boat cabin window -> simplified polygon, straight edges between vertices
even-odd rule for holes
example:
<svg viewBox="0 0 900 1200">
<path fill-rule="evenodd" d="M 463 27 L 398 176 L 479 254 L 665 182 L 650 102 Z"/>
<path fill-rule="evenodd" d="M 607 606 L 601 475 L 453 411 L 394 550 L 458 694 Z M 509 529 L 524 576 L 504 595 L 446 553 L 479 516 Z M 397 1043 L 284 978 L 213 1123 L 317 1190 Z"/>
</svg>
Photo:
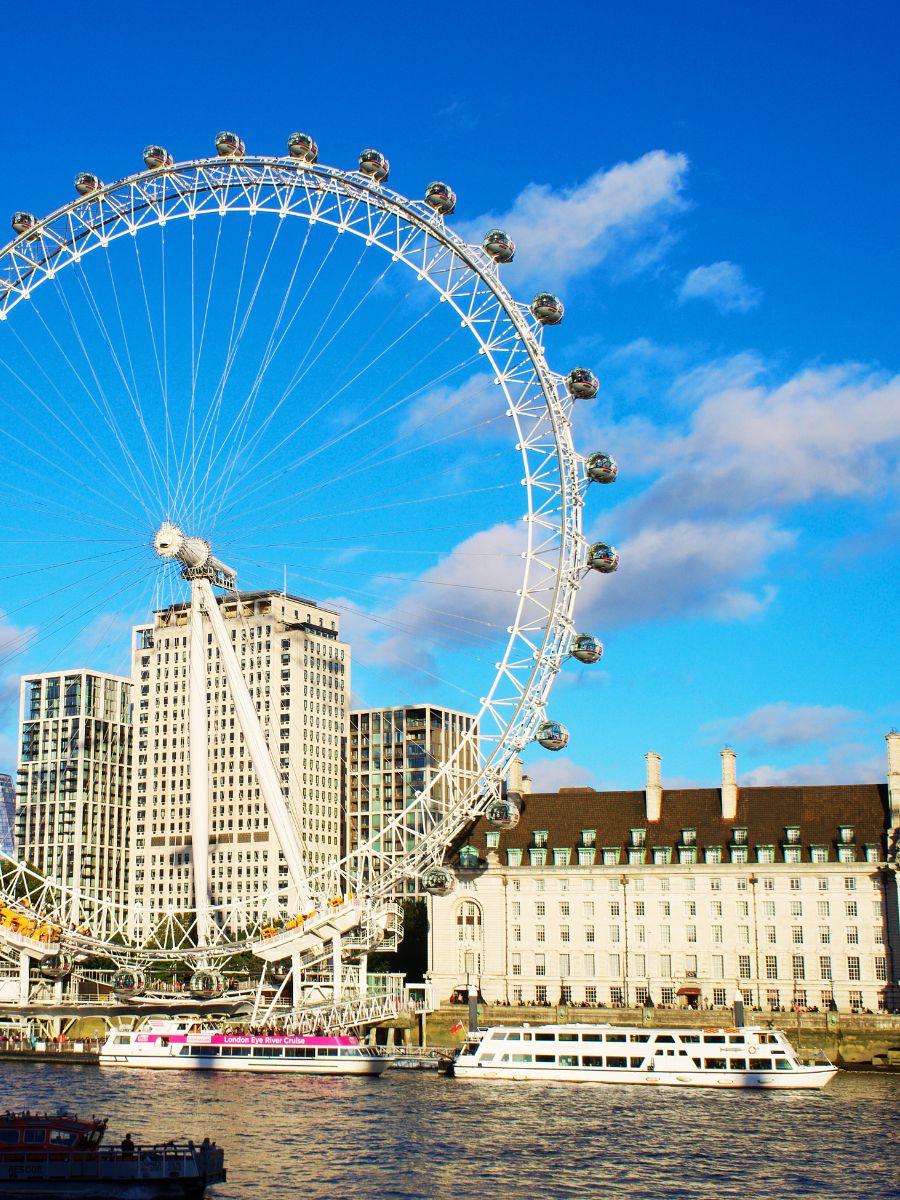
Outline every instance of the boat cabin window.
<svg viewBox="0 0 900 1200">
<path fill-rule="evenodd" d="M 535 1061 L 539 1063 L 556 1063 L 557 1060 L 555 1055 L 551 1054 L 536 1054 Z"/>
<path fill-rule="evenodd" d="M 733 1035 L 728 1038 L 729 1043 L 734 1044 L 744 1044 L 744 1039 L 743 1035 L 739 1035 L 735 1036 Z"/>
<path fill-rule="evenodd" d="M 315 1056 L 314 1048 L 308 1047 L 292 1047 L 285 1049 L 285 1056 L 297 1058 L 311 1058 Z M 471 1053 L 474 1049 L 474 1044 L 470 1043 L 463 1048 L 463 1053 Z"/>
<path fill-rule="evenodd" d="M 252 1050 L 253 1057 L 282 1057 L 282 1047 L 257 1047 Z M 329 1053 L 336 1053 L 333 1050 Z"/>
<path fill-rule="evenodd" d="M 642 1034 L 632 1034 L 631 1039 L 632 1043 L 644 1043 L 648 1042 L 650 1038 L 650 1034 Z"/>
<path fill-rule="evenodd" d="M 706 1069 L 717 1070 L 724 1070 L 726 1067 L 726 1060 L 723 1058 L 706 1058 L 704 1061 L 704 1065 Z"/>
<path fill-rule="evenodd" d="M 77 1135 L 74 1131 L 58 1129 L 54 1129 L 50 1131 L 50 1144 L 54 1146 L 71 1146 L 77 1141 Z"/>
<path fill-rule="evenodd" d="M 520 1040 L 521 1036 L 519 1032 L 511 1032 L 506 1034 L 507 1040 L 512 1041 Z"/>
<path fill-rule="evenodd" d="M 633 1068 L 640 1068 L 643 1064 L 644 1060 L 643 1057 L 637 1056 L 639 1057 L 630 1057 L 630 1066 Z"/>
<path fill-rule="evenodd" d="M 561 1054 L 559 1057 L 559 1063 L 561 1066 L 574 1067 L 578 1066 L 578 1055 L 573 1055 Z"/>
<path fill-rule="evenodd" d="M 626 1057 L 622 1056 L 607 1056 L 606 1063 L 607 1067 L 620 1068 L 627 1067 L 628 1061 Z"/>
<path fill-rule="evenodd" d="M 674 1043 L 674 1037 L 670 1035 L 657 1035 L 657 1043 Z M 723 1038 L 718 1040 L 724 1040 Z"/>
<path fill-rule="evenodd" d="M 704 1044 L 724 1044 L 726 1039 L 721 1035 L 704 1035 L 703 1040 Z"/>
<path fill-rule="evenodd" d="M 750 1069 L 754 1071 L 767 1071 L 772 1069 L 772 1064 L 771 1059 L 765 1058 L 750 1058 Z"/>
<path fill-rule="evenodd" d="M 556 1041 L 556 1035 L 551 1033 L 538 1033 L 534 1036 L 536 1041 Z"/>
<path fill-rule="evenodd" d="M 777 1070 L 792 1070 L 793 1068 L 792 1063 L 785 1058 L 775 1059 L 774 1065 Z"/>
<path fill-rule="evenodd" d="M 0 1129 L 0 1144 L 18 1144 L 19 1140 L 19 1131 L 15 1129 Z"/>
<path fill-rule="evenodd" d="M 114 1040 L 114 1044 L 119 1045 L 126 1045 L 130 1044 L 131 1038 L 127 1035 L 118 1035 Z"/>
<path fill-rule="evenodd" d="M 215 1046 L 193 1046 L 189 1048 L 192 1055 L 195 1056 L 217 1056 L 219 1053 L 219 1047 Z"/>
<path fill-rule="evenodd" d="M 626 1035 L 622 1034 L 607 1034 L 606 1040 L 609 1042 L 624 1042 L 627 1040 Z M 667 1041 L 671 1041 L 673 1040 L 670 1036 Z M 660 1040 L 666 1040 L 661 1038 Z"/>
<path fill-rule="evenodd" d="M 38 1128 L 26 1128 L 24 1132 L 24 1142 L 27 1144 L 43 1144 L 45 1139 L 45 1133 L 44 1129 Z"/>
<path fill-rule="evenodd" d="M 581 1039 L 585 1042 L 601 1042 L 603 1039 L 603 1034 L 583 1034 Z"/>
<path fill-rule="evenodd" d="M 683 1043 L 691 1043 L 695 1044 L 700 1042 L 700 1036 L 695 1034 L 684 1034 L 680 1037 Z"/>
<path fill-rule="evenodd" d="M 603 1060 L 602 1056 L 583 1055 L 582 1060 L 582 1064 L 586 1067 L 603 1067 Z"/>
<path fill-rule="evenodd" d="M 730 1068 L 733 1070 L 747 1070 L 747 1063 L 745 1059 L 734 1058 L 730 1060 Z"/>
<path fill-rule="evenodd" d="M 767 1033 L 763 1033 L 759 1039 L 762 1044 L 777 1044 L 778 1039 L 776 1035 Z"/>
<path fill-rule="evenodd" d="M 513 1054 L 511 1057 L 513 1063 L 532 1063 L 532 1056 L 529 1054 Z"/>
</svg>

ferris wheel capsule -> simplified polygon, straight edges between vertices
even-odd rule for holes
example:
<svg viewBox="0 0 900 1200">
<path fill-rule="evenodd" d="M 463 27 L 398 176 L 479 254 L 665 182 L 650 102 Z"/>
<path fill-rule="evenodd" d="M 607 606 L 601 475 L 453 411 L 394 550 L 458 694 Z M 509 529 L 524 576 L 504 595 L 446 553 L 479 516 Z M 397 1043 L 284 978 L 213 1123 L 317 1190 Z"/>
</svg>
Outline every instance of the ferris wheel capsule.
<svg viewBox="0 0 900 1200">
<path fill-rule="evenodd" d="M 225 980 L 219 971 L 202 968 L 192 974 L 189 984 L 189 989 L 195 998 L 205 1000 L 218 999 L 225 991 Z"/>
<path fill-rule="evenodd" d="M 215 143 L 217 153 L 222 157 L 243 156 L 246 152 L 245 143 L 235 133 L 228 131 L 222 131 L 216 136 Z"/>
<path fill-rule="evenodd" d="M 77 192 L 83 196 L 87 196 L 97 191 L 103 186 L 101 181 L 97 175 L 90 172 L 81 172 L 75 177 L 74 186 Z"/>
<path fill-rule="evenodd" d="M 64 980 L 72 973 L 72 960 L 66 955 L 60 954 L 54 959 L 46 960 L 40 964 L 39 971 L 43 977 L 54 982 Z"/>
<path fill-rule="evenodd" d="M 425 202 L 438 213 L 444 216 L 452 214 L 455 210 L 456 202 L 456 196 L 453 190 L 445 183 L 438 181 L 429 183 L 425 193 Z"/>
<path fill-rule="evenodd" d="M 318 145 L 310 135 L 300 132 L 293 132 L 287 140 L 287 146 L 290 156 L 314 165 L 318 160 Z"/>
<path fill-rule="evenodd" d="M 501 799 L 492 802 L 484 813 L 488 822 L 493 828 L 504 830 L 512 829 L 519 823 L 520 817 L 519 807 L 507 800 Z"/>
<path fill-rule="evenodd" d="M 443 897 L 451 894 L 455 886 L 455 880 L 452 872 L 446 868 L 438 866 L 429 869 L 422 875 L 422 887 L 427 894 Z"/>
<path fill-rule="evenodd" d="M 565 748 L 569 741 L 569 733 L 566 727 L 558 722 L 548 720 L 541 723 L 536 734 L 536 740 L 545 749 L 556 752 Z"/>
<path fill-rule="evenodd" d="M 387 158 L 377 150 L 371 149 L 364 149 L 359 156 L 359 171 L 363 174 L 369 176 L 379 183 L 383 182 L 388 178 L 390 166 Z"/>
<path fill-rule="evenodd" d="M 505 231 L 496 228 L 489 231 L 483 238 L 482 247 L 491 259 L 496 263 L 503 264 L 511 262 L 514 258 L 516 247 L 514 241 Z"/>
<path fill-rule="evenodd" d="M 557 325 L 562 321 L 564 313 L 564 305 L 558 297 L 550 293 L 539 293 L 534 299 L 531 305 L 531 312 L 542 325 Z"/>
<path fill-rule="evenodd" d="M 593 399 L 597 396 L 599 389 L 599 380 L 589 368 L 577 367 L 570 371 L 566 378 L 567 389 L 572 396 L 577 399 Z"/>
<path fill-rule="evenodd" d="M 609 484 L 616 480 L 618 473 L 618 464 L 614 458 L 604 452 L 594 452 L 586 458 L 585 463 L 586 474 L 591 481 L 603 484 Z"/>
<path fill-rule="evenodd" d="M 603 644 L 594 634 L 580 633 L 574 636 L 569 650 L 573 658 L 584 664 L 594 664 L 601 660 L 604 650 Z"/>
<path fill-rule="evenodd" d="M 155 169 L 167 167 L 171 167 L 174 163 L 174 159 L 172 155 L 162 147 L 157 145 L 148 145 L 143 152 L 143 158 L 148 169 Z"/>
<path fill-rule="evenodd" d="M 603 573 L 613 573 L 619 565 L 619 554 L 615 548 L 605 542 L 598 542 L 590 545 L 588 552 L 588 566 L 593 570 Z"/>
<path fill-rule="evenodd" d="M 131 998 L 142 994 L 146 989 L 146 978 L 143 972 L 136 968 L 122 968 L 113 975 L 111 987 L 115 995 Z"/>
<path fill-rule="evenodd" d="M 11 221 L 11 225 L 14 231 L 20 235 L 25 234 L 32 230 L 37 224 L 37 218 L 31 213 L 19 211 L 13 214 Z"/>
</svg>

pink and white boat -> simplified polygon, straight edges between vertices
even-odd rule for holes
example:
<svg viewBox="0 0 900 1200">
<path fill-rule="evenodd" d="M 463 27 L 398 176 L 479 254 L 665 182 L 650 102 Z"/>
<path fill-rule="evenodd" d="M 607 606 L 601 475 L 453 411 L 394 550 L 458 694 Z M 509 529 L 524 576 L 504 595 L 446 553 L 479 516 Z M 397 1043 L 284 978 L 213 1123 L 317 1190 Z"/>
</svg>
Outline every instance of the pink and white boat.
<svg viewBox="0 0 900 1200">
<path fill-rule="evenodd" d="M 390 1061 L 377 1048 L 361 1045 L 356 1037 L 348 1035 L 334 1036 L 293 1035 L 281 1033 L 263 1034 L 240 1034 L 214 1028 L 200 1028 L 195 1020 L 152 1020 L 135 1031 L 114 1030 L 100 1050 L 100 1064 L 104 1066 L 159 1069 L 200 1069 L 333 1075 L 381 1075 Z"/>
</svg>

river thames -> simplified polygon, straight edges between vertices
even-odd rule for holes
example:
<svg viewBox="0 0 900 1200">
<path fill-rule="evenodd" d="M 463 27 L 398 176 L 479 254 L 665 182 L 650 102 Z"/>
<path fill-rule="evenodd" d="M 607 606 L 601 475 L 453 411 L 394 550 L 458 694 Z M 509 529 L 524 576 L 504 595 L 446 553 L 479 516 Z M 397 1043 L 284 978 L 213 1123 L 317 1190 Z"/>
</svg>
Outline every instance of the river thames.
<svg viewBox="0 0 900 1200">
<path fill-rule="evenodd" d="M 453 1081 L 429 1072 L 394 1069 L 379 1079 L 287 1078 L 281 1076 L 137 1071 L 0 1062 L 5 1107 L 45 1108 L 67 1103 L 81 1115 L 110 1116 L 109 1139 L 119 1141 L 127 1131 L 143 1142 L 209 1136 L 225 1147 L 229 1181 L 208 1193 L 212 1200 L 377 1200 L 568 1200 L 575 1197 L 716 1200 L 728 1197 L 786 1200 L 797 1197 L 879 1200 L 900 1198 L 895 1126 L 900 1115 L 900 1076 L 842 1072 L 824 1092 L 717 1092 L 704 1090 Z"/>
</svg>

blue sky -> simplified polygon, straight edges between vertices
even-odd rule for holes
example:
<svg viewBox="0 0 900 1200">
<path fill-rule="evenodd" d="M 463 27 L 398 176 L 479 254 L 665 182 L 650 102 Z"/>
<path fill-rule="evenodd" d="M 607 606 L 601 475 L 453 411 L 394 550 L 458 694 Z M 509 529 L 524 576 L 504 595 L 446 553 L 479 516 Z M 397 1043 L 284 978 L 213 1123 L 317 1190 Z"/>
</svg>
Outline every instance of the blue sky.
<svg viewBox="0 0 900 1200">
<path fill-rule="evenodd" d="M 570 750 L 532 759 L 541 785 L 641 786 L 645 750 L 662 753 L 664 782 L 715 780 L 720 745 L 733 743 L 744 782 L 878 779 L 884 772 L 883 734 L 899 720 L 896 674 L 900 385 L 898 381 L 896 79 L 897 11 L 889 5 L 692 5 L 688 11 L 650 3 L 567 8 L 462 6 L 389 18 L 386 10 L 303 11 L 273 4 L 251 21 L 246 6 L 155 6 L 152 20 L 121 27 L 121 9 L 97 4 L 75 20 L 61 4 L 42 8 L 45 42 L 5 133 L 4 205 L 44 214 L 69 198 L 75 171 L 89 168 L 109 180 L 138 170 L 143 144 L 159 140 L 180 159 L 208 153 L 219 128 L 233 128 L 258 152 L 281 153 L 288 132 L 301 128 L 317 137 L 323 162 L 351 167 L 360 148 L 373 144 L 389 155 L 397 190 L 417 196 L 430 178 L 447 179 L 460 196 L 453 226 L 473 238 L 495 216 L 512 230 L 520 249 L 506 280 L 521 299 L 549 286 L 567 301 L 565 324 L 545 336 L 553 366 L 591 365 L 603 382 L 600 398 L 577 411 L 576 445 L 610 450 L 620 460 L 620 482 L 591 492 L 587 528 L 615 540 L 623 554 L 618 574 L 585 583 L 578 620 L 607 643 L 603 667 L 568 670 L 554 694 L 552 713 L 572 729 Z M 102 607 L 89 634 L 58 633 L 3 664 L 7 740 L 16 672 L 64 664 L 69 653 L 115 665 L 123 629 L 149 591 L 143 576 L 140 593 Z M 500 495 L 460 513 L 460 527 L 422 543 L 446 578 L 464 583 L 503 534 L 465 540 L 516 519 L 513 499 Z M 54 617 L 5 571 L 0 638 L 15 646 L 23 630 L 50 630 Z M 297 569 L 291 587 L 344 604 L 377 602 L 355 595 L 352 555 L 342 577 L 338 558 Z M 355 684 L 367 703 L 425 696 L 429 677 L 386 672 L 376 653 Z M 280 584 L 277 537 L 255 553 L 234 543 L 245 581 Z M 500 449 L 489 439 L 442 462 L 442 471 L 466 481 Z M 409 575 L 409 561 L 391 557 L 376 536 L 397 531 L 365 519 L 358 528 L 382 554 L 377 575 Z M 453 646 L 440 673 L 476 671 L 478 648 Z M 432 390 L 415 404 L 443 413 L 456 393 Z M 465 404 L 478 408 L 478 383 L 464 372 L 445 385 L 473 389 Z M 406 610 L 403 630 L 423 629 L 427 612 Z M 490 598 L 475 596 L 465 615 L 490 612 Z M 319 385 L 342 364 L 323 358 Z M 377 484 L 386 493 L 403 482 L 389 474 Z M 376 600 L 383 613 L 396 580 Z"/>
</svg>

